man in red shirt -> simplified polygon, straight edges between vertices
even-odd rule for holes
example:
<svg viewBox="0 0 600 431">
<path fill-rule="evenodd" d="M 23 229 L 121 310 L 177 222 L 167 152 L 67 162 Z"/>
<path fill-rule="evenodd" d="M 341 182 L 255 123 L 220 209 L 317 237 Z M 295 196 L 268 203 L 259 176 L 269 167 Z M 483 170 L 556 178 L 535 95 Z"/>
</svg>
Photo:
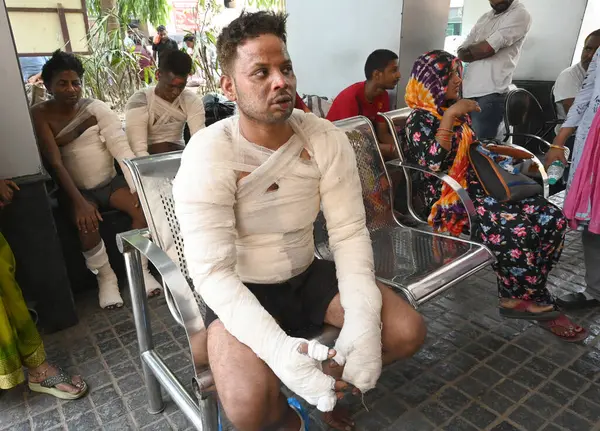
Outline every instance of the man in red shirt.
<svg viewBox="0 0 600 431">
<path fill-rule="evenodd" d="M 387 90 L 393 90 L 401 77 L 398 64 L 398 55 L 389 50 L 379 49 L 370 54 L 366 61 L 365 68 L 366 81 L 356 83 L 346 88 L 335 98 L 327 116 L 328 121 L 336 121 L 359 115 L 369 118 L 375 126 L 382 152 L 386 158 L 394 158 L 395 152 L 395 146 L 391 135 L 385 122 L 378 116 L 378 112 L 386 112 L 390 110 L 390 101 Z"/>
</svg>

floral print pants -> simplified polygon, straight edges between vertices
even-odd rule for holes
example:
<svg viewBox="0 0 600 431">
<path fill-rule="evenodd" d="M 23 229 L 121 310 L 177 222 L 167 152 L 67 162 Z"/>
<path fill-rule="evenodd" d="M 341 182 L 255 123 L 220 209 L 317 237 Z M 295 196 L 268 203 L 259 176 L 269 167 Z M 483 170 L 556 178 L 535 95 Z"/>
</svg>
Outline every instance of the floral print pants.
<svg viewBox="0 0 600 431">
<path fill-rule="evenodd" d="M 498 278 L 498 293 L 500 298 L 511 298 L 535 301 L 541 303 L 552 304 L 553 300 L 546 286 L 548 274 L 560 257 L 563 247 L 567 224 L 561 210 L 539 195 L 516 203 L 501 203 L 490 197 L 481 197 L 474 200 L 478 218 L 475 223 L 475 238 L 488 247 L 497 258 L 497 263 L 493 266 Z"/>
</svg>

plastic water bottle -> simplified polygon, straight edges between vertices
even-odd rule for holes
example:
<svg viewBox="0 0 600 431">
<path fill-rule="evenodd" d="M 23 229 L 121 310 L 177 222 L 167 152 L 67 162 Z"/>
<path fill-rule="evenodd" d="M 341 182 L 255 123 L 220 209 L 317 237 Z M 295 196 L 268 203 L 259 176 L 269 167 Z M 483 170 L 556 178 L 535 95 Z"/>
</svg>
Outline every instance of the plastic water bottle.
<svg viewBox="0 0 600 431">
<path fill-rule="evenodd" d="M 560 160 L 556 160 L 549 166 L 547 174 L 548 174 L 548 181 L 550 185 L 554 185 L 562 178 L 565 169 L 565 165 Z M 570 155 L 570 150 L 566 146 L 564 150 L 566 160 L 568 160 Z"/>
</svg>

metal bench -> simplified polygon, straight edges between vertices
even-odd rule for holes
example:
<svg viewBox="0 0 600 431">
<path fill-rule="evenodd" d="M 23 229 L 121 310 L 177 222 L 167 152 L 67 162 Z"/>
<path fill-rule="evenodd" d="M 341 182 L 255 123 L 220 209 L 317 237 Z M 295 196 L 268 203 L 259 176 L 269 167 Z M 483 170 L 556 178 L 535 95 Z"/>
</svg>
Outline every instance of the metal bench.
<svg viewBox="0 0 600 431">
<path fill-rule="evenodd" d="M 377 279 L 405 296 L 414 307 L 418 307 L 462 280 L 489 265 L 494 261 L 493 255 L 485 246 L 465 239 L 453 238 L 423 230 L 402 225 L 398 220 L 393 209 L 393 197 L 390 178 L 384 163 L 371 122 L 366 117 L 356 117 L 334 123 L 347 134 L 356 156 L 366 213 L 367 226 L 370 231 L 374 253 L 375 271 Z M 328 248 L 325 221 L 323 217 L 319 217 L 315 225 L 316 248 L 321 258 L 332 260 L 332 255 Z M 435 175 L 450 183 L 459 193 L 470 213 L 474 215 L 474 207 L 465 191 L 461 189 L 457 182 L 445 175 Z M 408 167 L 407 163 L 401 166 Z"/>
<path fill-rule="evenodd" d="M 414 208 L 413 191 L 413 183 L 421 178 L 420 173 L 426 173 L 437 177 L 442 181 L 449 183 L 459 195 L 469 214 L 473 214 L 471 210 L 472 202 L 467 193 L 459 184 L 446 174 L 442 173 L 435 173 L 425 168 L 410 162 L 407 157 L 407 141 L 405 128 L 407 120 L 412 111 L 411 107 L 396 110 L 379 114 L 386 122 L 394 140 L 399 154 L 399 159 L 387 163 L 388 169 L 395 169 L 402 168 L 404 172 L 404 176 L 406 180 L 407 198 L 407 205 L 409 213 L 414 219 L 423 224 L 428 224 Z M 504 142 L 503 145 L 512 147 L 528 153 L 531 157 L 532 162 L 536 165 L 542 182 L 544 198 L 548 199 L 549 195 L 549 186 L 547 174 L 544 166 L 537 156 L 530 151 L 520 146 L 513 144 Z"/>
</svg>

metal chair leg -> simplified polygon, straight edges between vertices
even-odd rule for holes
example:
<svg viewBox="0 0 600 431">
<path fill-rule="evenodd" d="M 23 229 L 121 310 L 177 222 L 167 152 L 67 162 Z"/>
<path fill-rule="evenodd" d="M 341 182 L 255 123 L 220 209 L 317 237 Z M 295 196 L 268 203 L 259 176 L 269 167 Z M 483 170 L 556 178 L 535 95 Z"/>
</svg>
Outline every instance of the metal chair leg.
<svg viewBox="0 0 600 431">
<path fill-rule="evenodd" d="M 142 357 L 143 354 L 154 349 L 152 337 L 152 333 L 141 263 L 141 256 L 139 251 L 132 247 L 129 247 L 123 252 L 124 256 L 131 298 L 135 324 L 144 376 L 149 402 L 149 413 L 154 414 L 158 414 L 164 410 L 164 403 L 162 398 L 160 384 Z"/>
<path fill-rule="evenodd" d="M 218 404 L 218 399 L 216 391 L 210 391 L 202 392 L 196 378 L 194 378 L 192 382 L 192 386 L 197 399 L 199 408 L 202 412 L 203 429 L 209 431 L 220 431 L 219 411 Z"/>
</svg>

